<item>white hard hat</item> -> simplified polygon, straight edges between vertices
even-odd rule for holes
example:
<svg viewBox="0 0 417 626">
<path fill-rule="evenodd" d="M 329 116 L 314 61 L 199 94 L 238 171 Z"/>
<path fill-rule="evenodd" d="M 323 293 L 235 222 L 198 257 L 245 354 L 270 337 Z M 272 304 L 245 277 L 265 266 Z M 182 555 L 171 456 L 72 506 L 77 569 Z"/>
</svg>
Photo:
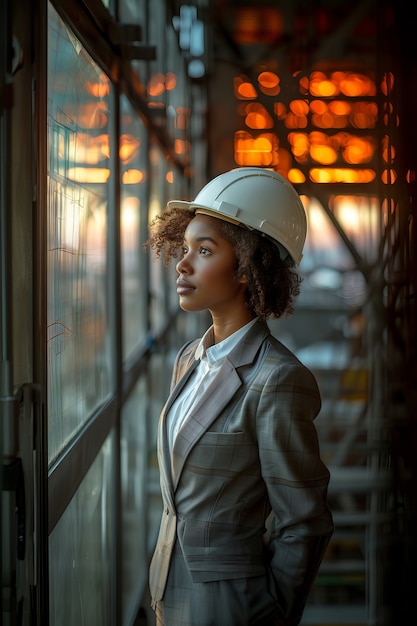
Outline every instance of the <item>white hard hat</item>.
<svg viewBox="0 0 417 626">
<path fill-rule="evenodd" d="M 298 194 L 292 185 L 282 176 L 271 170 L 254 167 L 241 167 L 221 174 L 205 185 L 192 202 L 173 200 L 167 203 L 168 208 L 181 208 L 194 210 L 198 213 L 203 213 L 257 230 L 273 239 L 278 245 L 283 261 L 289 254 L 295 266 L 300 263 L 307 230 L 307 221 L 304 207 Z"/>
</svg>

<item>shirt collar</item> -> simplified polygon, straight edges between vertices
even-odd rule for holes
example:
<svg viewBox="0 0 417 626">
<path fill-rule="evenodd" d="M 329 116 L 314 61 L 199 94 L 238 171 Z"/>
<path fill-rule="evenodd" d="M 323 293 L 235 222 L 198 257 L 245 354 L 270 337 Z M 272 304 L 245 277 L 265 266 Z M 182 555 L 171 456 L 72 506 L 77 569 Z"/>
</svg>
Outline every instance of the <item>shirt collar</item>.
<svg viewBox="0 0 417 626">
<path fill-rule="evenodd" d="M 251 327 L 257 322 L 258 318 L 255 318 L 236 331 L 231 335 L 217 344 L 213 344 L 214 338 L 213 326 L 210 327 L 203 336 L 198 345 L 195 354 L 195 359 L 206 359 L 210 365 L 214 365 L 224 358 L 232 350 Z"/>
</svg>

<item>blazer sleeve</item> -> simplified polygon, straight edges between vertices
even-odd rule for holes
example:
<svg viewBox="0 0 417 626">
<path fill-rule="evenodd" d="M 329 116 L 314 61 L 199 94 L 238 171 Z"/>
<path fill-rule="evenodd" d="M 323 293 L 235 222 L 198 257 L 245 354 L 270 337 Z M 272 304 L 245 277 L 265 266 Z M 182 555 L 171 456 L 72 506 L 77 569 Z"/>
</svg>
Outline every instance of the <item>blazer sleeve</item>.
<svg viewBox="0 0 417 626">
<path fill-rule="evenodd" d="M 280 607 L 286 625 L 294 626 L 300 622 L 307 598 L 333 531 L 332 515 L 327 503 L 327 489 L 330 475 L 327 468 L 321 460 L 317 433 L 313 421 L 320 409 L 321 403 L 316 381 L 310 371 L 296 360 L 277 367 L 272 371 L 262 390 L 259 401 L 256 423 L 261 469 L 272 507 L 271 522 L 267 550 L 269 558 L 271 591 Z"/>
</svg>

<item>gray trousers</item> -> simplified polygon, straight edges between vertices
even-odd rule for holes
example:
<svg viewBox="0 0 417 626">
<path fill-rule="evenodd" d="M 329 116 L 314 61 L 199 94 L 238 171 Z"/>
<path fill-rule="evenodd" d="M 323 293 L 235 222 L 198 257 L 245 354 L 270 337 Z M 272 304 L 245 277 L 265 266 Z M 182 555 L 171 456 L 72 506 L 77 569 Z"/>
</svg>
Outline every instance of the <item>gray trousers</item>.
<svg viewBox="0 0 417 626">
<path fill-rule="evenodd" d="M 181 551 L 177 543 L 171 562 L 164 598 L 156 605 L 156 626 L 272 626 L 279 617 L 276 603 L 268 591 L 266 575 L 248 578 L 240 578 L 200 583 L 193 583 Z"/>
</svg>

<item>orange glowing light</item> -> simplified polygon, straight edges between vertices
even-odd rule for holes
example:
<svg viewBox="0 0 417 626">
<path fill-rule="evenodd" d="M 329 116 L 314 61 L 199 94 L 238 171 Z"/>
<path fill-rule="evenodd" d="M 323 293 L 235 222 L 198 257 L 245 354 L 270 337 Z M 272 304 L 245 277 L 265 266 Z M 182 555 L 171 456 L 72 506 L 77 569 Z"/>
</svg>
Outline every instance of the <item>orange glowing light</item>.
<svg viewBox="0 0 417 626">
<path fill-rule="evenodd" d="M 149 101 L 148 105 L 150 109 L 151 108 L 157 110 L 165 110 L 165 105 L 163 102 L 159 102 Z"/>
<path fill-rule="evenodd" d="M 140 170 L 134 169 L 130 169 L 123 172 L 122 179 L 122 183 L 127 185 L 134 184 L 138 184 L 144 181 L 144 173 Z"/>
<path fill-rule="evenodd" d="M 245 122 L 248 127 L 254 129 L 264 129 L 273 128 L 274 124 L 273 120 L 263 105 L 254 103 L 246 105 L 246 115 Z"/>
<path fill-rule="evenodd" d="M 360 225 L 360 217 L 355 197 L 345 196 L 340 204 L 337 208 L 338 217 L 345 230 L 349 232 L 349 233 L 358 232 Z"/>
<path fill-rule="evenodd" d="M 344 79 L 340 80 L 340 92 L 350 97 L 367 96 L 372 96 L 376 95 L 376 88 L 374 82 L 370 78 L 365 75 L 347 72 Z"/>
<path fill-rule="evenodd" d="M 122 201 L 121 205 L 120 220 L 121 239 L 122 247 L 122 252 L 126 254 L 130 251 L 136 250 L 138 249 L 140 212 L 140 198 L 134 197 L 125 197 Z"/>
<path fill-rule="evenodd" d="M 278 103 L 274 103 L 274 112 L 276 116 L 279 120 L 283 120 L 285 117 L 287 110 L 285 104 L 281 102 L 276 102 Z"/>
<path fill-rule="evenodd" d="M 394 113 L 394 109 L 392 103 L 384 103 L 383 108 L 384 113 L 382 117 L 385 126 L 390 126 L 388 125 L 393 124 L 397 126 L 399 125 L 399 120 L 398 116 Z"/>
<path fill-rule="evenodd" d="M 345 148 L 343 151 L 343 156 L 346 162 L 350 164 L 362 164 L 371 161 L 373 157 L 375 148 L 374 147 L 372 138 L 365 139 L 367 138 L 352 137 L 347 143 Z"/>
<path fill-rule="evenodd" d="M 270 96 L 278 95 L 280 91 L 280 85 L 279 87 L 280 80 L 279 76 L 273 72 L 265 71 L 259 74 L 258 79 L 259 86 L 262 92 Z"/>
<path fill-rule="evenodd" d="M 255 138 L 249 133 L 245 131 L 236 131 L 234 143 L 235 145 L 234 154 L 235 160 L 238 165 L 266 166 L 270 166 L 278 162 L 278 141 L 276 136 L 271 133 L 265 133 Z"/>
<path fill-rule="evenodd" d="M 331 198 L 330 203 L 330 207 L 342 228 L 351 241 L 353 241 L 361 252 L 366 252 L 366 255 L 372 254 L 372 250 L 376 252 L 376 247 L 381 235 L 381 227 L 382 223 L 386 218 L 386 207 L 381 206 L 377 197 L 369 195 L 365 196 L 353 195 L 338 195 Z"/>
<path fill-rule="evenodd" d="M 339 71 L 330 73 L 314 70 L 309 77 L 301 76 L 299 80 L 300 94 L 307 96 L 294 99 L 287 104 L 282 102 L 270 102 L 274 115 L 289 131 L 286 137 L 292 149 L 286 160 L 280 153 L 279 142 L 275 135 L 266 133 L 255 138 L 248 134 L 235 133 L 235 159 L 238 164 L 264 165 L 292 173 L 295 181 L 301 180 L 305 176 L 299 168 L 290 168 L 294 160 L 302 166 L 312 160 L 324 167 L 312 167 L 308 175 L 314 182 L 343 183 L 368 183 L 375 180 L 377 174 L 373 169 L 348 167 L 364 165 L 374 159 L 377 146 L 373 136 L 358 136 L 345 129 L 373 130 L 380 116 L 385 124 L 398 123 L 398 117 L 388 103 L 382 116 L 376 102 L 363 100 L 376 95 L 376 85 L 370 76 L 356 72 Z M 244 116 L 247 128 L 257 130 L 274 127 L 268 108 L 264 103 L 253 102 L 245 107 L 237 106 L 239 115 Z M 256 100 L 258 95 L 254 85 L 243 75 L 234 80 L 235 95 L 238 100 Z M 259 74 L 257 87 L 267 95 L 269 90 L 279 86 L 280 78 L 275 72 L 265 70 Z M 387 162 L 395 158 L 395 149 L 382 144 L 382 158 Z M 387 74 L 385 80 L 387 92 L 392 88 L 393 78 Z M 307 134 L 301 130 L 311 127 L 318 129 Z M 394 174 L 385 173 L 385 180 L 393 180 Z M 274 143 L 269 137 L 275 137 L 277 150 Z M 328 133 L 329 129 L 340 132 Z M 270 144 L 264 141 L 267 136 Z"/>
<path fill-rule="evenodd" d="M 300 87 L 300 92 L 303 94 L 307 94 L 309 91 L 309 81 L 308 77 L 304 76 L 300 79 L 299 83 Z"/>
<path fill-rule="evenodd" d="M 187 147 L 187 142 L 184 141 L 179 139 L 176 139 L 174 143 L 174 149 L 175 153 L 179 155 L 183 155 L 186 154 L 187 150 L 186 145 Z"/>
<path fill-rule="evenodd" d="M 415 170 L 408 170 L 406 174 L 406 182 L 409 183 L 415 182 L 416 178 L 417 178 Z"/>
<path fill-rule="evenodd" d="M 187 107 L 178 107 L 176 110 L 175 128 L 179 130 L 186 130 L 188 125 L 188 121 L 190 114 L 190 109 Z"/>
<path fill-rule="evenodd" d="M 120 136 L 120 144 L 119 153 L 122 163 L 126 164 L 130 162 L 137 154 L 141 142 L 139 138 L 127 133 Z"/>
<path fill-rule="evenodd" d="M 318 131 L 314 131 L 309 134 L 310 143 L 315 144 L 325 144 L 329 142 L 329 139 L 326 133 Z"/>
<path fill-rule="evenodd" d="M 291 129 L 302 128 L 306 128 L 308 124 L 308 120 L 307 116 L 303 115 L 298 115 L 290 111 L 289 111 L 285 118 L 284 123 L 286 127 Z"/>
<path fill-rule="evenodd" d="M 150 79 L 148 83 L 148 93 L 150 97 L 157 97 L 163 94 L 165 90 L 165 78 L 164 74 L 159 72 L 154 74 Z"/>
<path fill-rule="evenodd" d="M 101 77 L 102 78 L 102 82 L 95 82 L 87 81 L 86 88 L 89 94 L 93 96 L 98 98 L 102 98 L 109 95 L 110 91 L 110 85 L 109 81 L 103 73 Z"/>
<path fill-rule="evenodd" d="M 333 81 L 329 80 L 323 72 L 317 72 L 312 72 L 310 79 L 310 85 L 309 87 L 311 96 L 325 97 L 329 97 L 334 96 L 338 94 L 338 87 Z"/>
<path fill-rule="evenodd" d="M 390 138 L 388 136 L 384 136 L 381 143 L 382 143 L 382 157 L 385 162 L 392 162 L 393 158 L 394 160 L 396 155 L 396 151 L 395 149 L 390 142 Z"/>
<path fill-rule="evenodd" d="M 333 72 L 329 78 L 323 72 L 315 71 L 310 76 L 309 90 L 311 95 L 316 96 L 329 97 L 333 97 L 340 93 L 350 97 L 369 96 L 376 94 L 376 88 L 374 82 L 368 77 L 364 75 L 352 72 Z"/>
<path fill-rule="evenodd" d="M 337 117 L 331 114 L 332 113 L 328 110 L 321 115 L 315 114 L 312 115 L 311 120 L 313 125 L 319 128 L 342 128 L 346 127 L 348 123 L 345 117 L 339 116 Z"/>
<path fill-rule="evenodd" d="M 391 125 L 398 127 L 399 125 L 399 117 L 396 115 L 392 115 L 384 114 L 382 117 L 383 122 L 386 127 L 390 126 Z"/>
<path fill-rule="evenodd" d="M 381 179 L 384 184 L 393 184 L 396 182 L 397 178 L 397 174 L 395 170 L 389 169 L 385 169 L 381 175 Z"/>
<path fill-rule="evenodd" d="M 76 167 L 72 167 L 67 169 L 67 177 L 68 179 L 81 184 L 89 184 L 106 183 L 110 176 L 110 170 L 107 168 L 98 168 Z"/>
<path fill-rule="evenodd" d="M 340 100 L 334 100 L 328 104 L 329 110 L 336 116 L 344 116 L 349 115 L 352 109 L 352 105 L 348 102 Z"/>
<path fill-rule="evenodd" d="M 312 159 L 324 165 L 329 165 L 335 163 L 337 159 L 337 153 L 332 147 L 324 145 L 312 145 L 310 149 L 310 155 Z"/>
<path fill-rule="evenodd" d="M 319 183 L 328 183 L 332 182 L 331 179 L 331 170 L 326 169 L 314 168 L 309 171 L 309 176 L 312 182 Z"/>
<path fill-rule="evenodd" d="M 329 107 L 328 107 L 327 103 L 322 100 L 313 100 L 310 104 L 310 111 L 319 115 L 323 115 L 323 114 L 327 113 Z"/>
<path fill-rule="evenodd" d="M 394 86 L 394 77 L 392 73 L 390 72 L 386 72 L 383 79 L 381 83 L 381 90 L 384 95 L 387 96 L 392 93 Z"/>
<path fill-rule="evenodd" d="M 295 184 L 300 183 L 304 183 L 306 179 L 305 176 L 302 171 L 296 168 L 291 168 L 288 173 L 288 179 L 291 183 Z"/>
<path fill-rule="evenodd" d="M 177 79 L 175 73 L 171 72 L 167 72 L 165 78 L 165 82 L 166 90 L 169 91 L 175 89 L 177 83 Z"/>
<path fill-rule="evenodd" d="M 271 88 L 275 87 L 280 83 L 280 79 L 278 75 L 273 72 L 268 71 L 264 71 L 259 74 L 258 78 L 258 82 L 263 86 L 267 88 Z"/>
<path fill-rule="evenodd" d="M 254 99 L 257 97 L 257 93 L 253 85 L 246 79 L 244 80 L 240 77 L 235 77 L 234 82 L 234 89 L 235 97 L 241 100 L 244 99 Z"/>
<path fill-rule="evenodd" d="M 87 129 L 102 129 L 108 124 L 107 105 L 105 102 L 89 102 L 84 104 L 77 103 L 73 104 L 65 104 L 63 110 L 65 115 L 62 122 L 66 127 L 68 124 L 68 118 L 77 124 L 80 128 Z M 60 117 L 59 113 L 56 120 L 60 122 Z"/>
<path fill-rule="evenodd" d="M 290 133 L 288 137 L 290 143 L 292 147 L 292 151 L 295 157 L 298 158 L 307 156 L 309 150 L 310 144 L 308 135 L 304 133 Z"/>
<path fill-rule="evenodd" d="M 110 147 L 109 136 L 106 134 L 102 134 L 95 137 L 87 133 L 77 133 L 70 135 L 68 143 L 61 137 L 59 144 L 59 157 L 65 160 L 68 159 L 72 162 L 87 165 L 94 165 L 99 163 L 110 156 Z"/>
<path fill-rule="evenodd" d="M 367 169 L 363 170 L 355 170 L 348 168 L 312 168 L 309 172 L 309 176 L 312 182 L 321 183 L 371 183 L 375 178 L 375 171 Z"/>
<path fill-rule="evenodd" d="M 309 111 L 309 107 L 308 103 L 304 100 L 294 100 L 290 102 L 290 108 L 293 113 L 298 116 L 305 116 L 307 115 Z"/>
</svg>

